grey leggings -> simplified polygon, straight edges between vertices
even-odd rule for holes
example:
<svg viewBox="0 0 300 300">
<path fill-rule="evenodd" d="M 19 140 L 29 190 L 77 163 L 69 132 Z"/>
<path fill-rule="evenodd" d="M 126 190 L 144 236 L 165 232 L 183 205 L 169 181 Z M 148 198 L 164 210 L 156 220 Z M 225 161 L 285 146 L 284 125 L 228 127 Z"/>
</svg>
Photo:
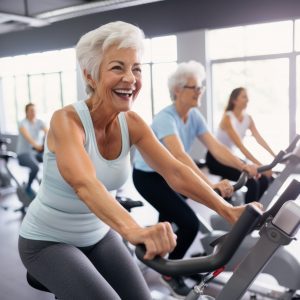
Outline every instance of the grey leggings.
<svg viewBox="0 0 300 300">
<path fill-rule="evenodd" d="M 116 300 L 120 299 L 125 300 L 150 300 L 151 296 L 148 288 L 141 273 L 118 235 L 114 231 L 110 230 L 102 240 L 93 246 L 78 248 L 71 245 L 60 243 L 44 241 L 30 240 L 19 236 L 19 251 L 21 259 L 30 274 L 45 286 L 61 300 Z"/>
</svg>

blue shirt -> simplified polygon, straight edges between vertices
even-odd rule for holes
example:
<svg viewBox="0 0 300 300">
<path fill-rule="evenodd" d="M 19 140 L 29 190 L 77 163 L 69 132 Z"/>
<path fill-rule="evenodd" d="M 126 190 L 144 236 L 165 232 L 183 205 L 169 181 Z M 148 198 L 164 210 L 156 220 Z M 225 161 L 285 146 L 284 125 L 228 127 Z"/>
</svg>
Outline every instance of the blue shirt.
<svg viewBox="0 0 300 300">
<path fill-rule="evenodd" d="M 23 127 L 27 130 L 34 141 L 40 144 L 42 144 L 42 139 L 40 135 L 41 131 L 45 128 L 46 128 L 45 124 L 42 120 L 38 119 L 37 119 L 32 122 L 25 118 L 19 124 L 19 128 Z M 20 155 L 24 153 L 29 153 L 33 152 L 34 154 L 34 151 L 31 144 L 26 140 L 24 136 L 20 133 L 18 137 L 17 145 L 17 149 L 16 151 L 18 155 Z"/>
<path fill-rule="evenodd" d="M 205 120 L 200 111 L 196 108 L 194 108 L 189 111 L 187 121 L 184 123 L 180 117 L 174 104 L 168 106 L 159 112 L 154 118 L 151 126 L 154 133 L 161 143 L 163 144 L 163 139 L 168 136 L 173 135 L 177 135 L 180 139 L 183 145 L 186 152 L 190 151 L 191 146 L 195 139 L 197 137 L 207 132 L 208 130 L 207 124 Z M 134 168 L 140 170 L 150 172 L 154 171 L 144 160 L 138 150 L 135 155 L 134 162 Z"/>
</svg>

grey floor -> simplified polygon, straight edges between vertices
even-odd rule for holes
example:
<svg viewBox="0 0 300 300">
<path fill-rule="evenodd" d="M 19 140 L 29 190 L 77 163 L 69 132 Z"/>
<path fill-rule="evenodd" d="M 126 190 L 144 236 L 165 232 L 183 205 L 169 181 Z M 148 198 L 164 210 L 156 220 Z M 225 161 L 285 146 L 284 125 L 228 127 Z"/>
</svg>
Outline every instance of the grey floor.
<svg viewBox="0 0 300 300">
<path fill-rule="evenodd" d="M 14 192 L 6 195 L 0 195 L 0 258 L 0 300 L 43 300 L 54 299 L 53 295 L 35 290 L 28 285 L 25 277 L 26 271 L 21 262 L 18 254 L 17 245 L 18 233 L 22 218 L 22 213 L 12 211 L 21 206 Z M 159 274 L 137 262 L 139 265 L 147 281 L 155 299 L 161 299 L 159 293 L 166 295 L 169 293 L 168 289 L 161 284 Z M 144 202 L 144 207 L 134 209 L 132 212 L 133 217 L 142 225 L 150 225 L 155 223 L 157 219 L 157 213 L 150 205 Z M 13 160 L 9 165 L 20 182 L 25 181 L 27 176 L 27 169 L 21 168 Z M 120 192 L 120 194 L 128 196 L 138 200 L 143 200 L 136 191 L 133 186 L 130 180 Z M 188 200 L 190 205 L 196 212 L 206 216 L 208 218 L 212 212 L 200 205 Z M 200 245 L 199 238 L 196 238 L 194 243 L 188 252 L 187 257 L 191 254 L 202 250 Z M 273 278 L 269 278 L 262 275 L 259 279 L 275 286 L 276 282 Z M 216 295 L 218 288 L 216 284 L 212 284 L 207 290 L 209 294 Z M 187 284 L 191 286 L 195 283 L 191 280 L 187 280 Z M 250 299 L 250 294 L 248 294 L 242 299 Z M 299 249 L 299 243 L 294 246 Z M 256 299 L 269 299 L 259 297 Z M 7 206 L 7 211 L 2 208 Z M 35 188 L 39 188 L 36 183 Z"/>
</svg>

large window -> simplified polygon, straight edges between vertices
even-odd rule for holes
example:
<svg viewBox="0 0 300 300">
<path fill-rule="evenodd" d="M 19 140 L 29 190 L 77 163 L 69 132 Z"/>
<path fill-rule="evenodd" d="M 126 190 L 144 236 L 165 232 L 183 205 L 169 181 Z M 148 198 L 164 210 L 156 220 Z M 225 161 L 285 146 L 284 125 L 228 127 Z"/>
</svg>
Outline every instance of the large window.
<svg viewBox="0 0 300 300">
<path fill-rule="evenodd" d="M 177 41 L 176 36 L 164 36 L 145 40 L 145 53 L 143 63 L 143 87 L 133 107 L 133 110 L 137 111 L 144 119 L 147 123 L 151 122 L 153 115 L 171 103 L 167 83 L 167 79 L 170 73 L 176 68 L 177 62 Z"/>
<path fill-rule="evenodd" d="M 5 112 L 1 114 L 2 118 L 1 123 L 1 131 L 9 133 L 17 133 L 17 122 L 24 117 L 24 107 L 29 102 L 36 104 L 39 117 L 48 122 L 54 110 L 77 100 L 76 70 L 75 49 L 66 49 L 64 50 L 47 52 L 0 59 L 0 101 L 2 100 L 5 108 Z M 154 114 L 170 103 L 170 100 L 167 83 L 167 78 L 177 65 L 177 43 L 176 36 L 164 36 L 145 40 L 145 54 L 143 62 L 143 87 L 133 106 L 133 110 L 137 111 L 145 120 L 149 124 Z"/>
<path fill-rule="evenodd" d="M 290 52 L 292 50 L 293 32 L 293 21 L 286 21 L 284 22 L 280 22 L 236 27 L 209 31 L 208 36 L 208 47 L 210 60 L 219 59 L 249 56 Z"/>
<path fill-rule="evenodd" d="M 213 112 L 213 126 L 215 130 L 219 123 L 230 94 L 233 89 L 241 86 L 247 88 L 249 96 L 249 105 L 248 112 L 252 115 L 259 130 L 275 151 L 286 147 L 294 132 L 299 131 L 299 120 L 295 129 L 295 112 L 297 104 L 294 96 L 296 87 L 290 75 L 296 74 L 294 61 L 296 53 L 293 48 L 293 44 L 300 51 L 300 26 L 299 22 L 290 21 L 236 27 L 232 28 L 212 30 L 208 32 L 208 55 L 211 65 L 211 72 Z M 298 71 L 297 77 L 298 97 L 300 88 Z M 251 139 L 247 141 L 250 148 L 257 143 L 251 143 Z M 300 119 L 299 106 L 298 106 L 296 119 Z M 267 154 L 259 154 L 257 155 L 266 158 Z M 294 32 L 294 28 L 299 31 L 297 36 Z M 299 69 L 299 57 L 297 63 Z M 271 33 L 276 31 L 276 35 Z"/>
<path fill-rule="evenodd" d="M 75 54 L 74 49 L 64 49 L 66 50 L 53 51 L 0 59 L 0 77 L 2 89 L 2 93 L 0 97 L 4 105 L 5 109 L 1 114 L 3 118 L 1 124 L 3 132 L 12 133 L 17 133 L 17 122 L 25 117 L 24 110 L 25 105 L 30 102 L 36 104 L 39 117 L 48 122 L 54 110 L 75 101 L 77 97 L 76 82 L 76 71 Z"/>
</svg>

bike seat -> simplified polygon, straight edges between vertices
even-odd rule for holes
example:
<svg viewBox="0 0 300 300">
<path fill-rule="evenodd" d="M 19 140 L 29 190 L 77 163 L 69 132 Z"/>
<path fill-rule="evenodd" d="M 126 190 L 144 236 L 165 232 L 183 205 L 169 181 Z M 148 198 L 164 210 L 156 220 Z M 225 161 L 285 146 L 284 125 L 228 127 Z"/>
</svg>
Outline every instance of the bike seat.
<svg viewBox="0 0 300 300">
<path fill-rule="evenodd" d="M 119 203 L 128 211 L 130 212 L 132 208 L 139 207 L 143 206 L 143 202 L 141 201 L 133 200 L 130 198 L 125 197 L 121 196 L 117 196 L 116 198 Z"/>
</svg>

